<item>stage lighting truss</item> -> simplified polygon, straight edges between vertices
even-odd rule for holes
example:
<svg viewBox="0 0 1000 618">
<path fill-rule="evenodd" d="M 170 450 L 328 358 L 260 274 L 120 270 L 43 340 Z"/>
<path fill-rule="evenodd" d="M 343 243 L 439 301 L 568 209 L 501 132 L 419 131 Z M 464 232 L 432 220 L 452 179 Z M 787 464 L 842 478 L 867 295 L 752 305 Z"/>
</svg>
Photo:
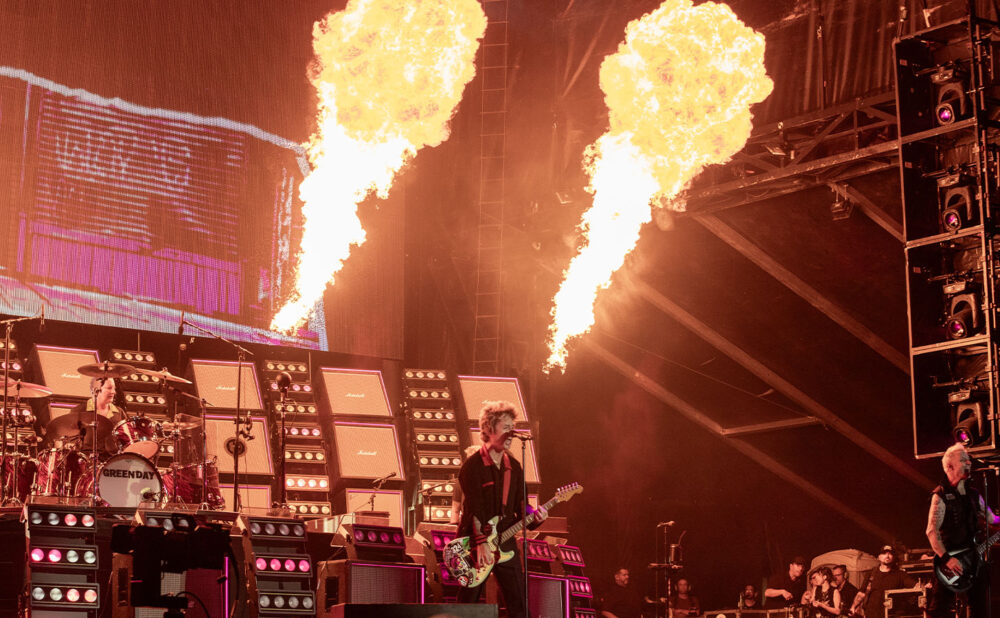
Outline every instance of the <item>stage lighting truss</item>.
<svg viewBox="0 0 1000 618">
<path fill-rule="evenodd" d="M 84 530 L 93 532 L 96 524 L 94 513 L 79 509 L 69 509 L 53 507 L 35 506 L 28 506 L 28 519 L 29 529 L 35 532 L 43 532 L 49 530 L 74 531 Z"/>
<path fill-rule="evenodd" d="M 401 527 L 367 525 L 363 524 L 344 524 L 345 540 L 358 548 L 373 549 L 381 551 L 388 551 L 405 553 L 405 536 Z"/>
<path fill-rule="evenodd" d="M 412 409 L 411 416 L 414 421 L 421 424 L 438 422 L 455 423 L 455 414 L 453 410 L 447 409 Z"/>
<path fill-rule="evenodd" d="M 566 577 L 568 584 L 570 595 L 579 598 L 593 598 L 593 593 L 589 578 L 581 576 L 575 576 L 571 575 Z"/>
<path fill-rule="evenodd" d="M 527 539 L 527 559 L 542 562 L 554 562 L 557 556 L 548 543 L 542 540 L 536 539 Z M 523 545 L 521 537 L 517 536 L 517 543 L 519 547 Z"/>
<path fill-rule="evenodd" d="M 312 615 L 315 610 L 315 600 L 312 593 L 297 593 L 293 594 L 271 591 L 259 591 L 258 596 L 258 606 L 261 615 Z"/>
<path fill-rule="evenodd" d="M 305 526 L 300 522 L 293 519 L 241 517 L 239 521 L 242 528 L 248 532 L 251 540 L 255 541 L 268 539 L 273 540 L 291 541 L 304 543 L 306 534 Z"/>
<path fill-rule="evenodd" d="M 65 569 L 98 569 L 98 549 L 96 545 L 58 545 L 50 543 L 32 543 L 28 552 L 30 567 L 33 571 L 50 568 Z"/>
<path fill-rule="evenodd" d="M 567 545 L 556 545 L 556 552 L 560 561 L 565 565 L 582 568 L 586 566 L 581 550 L 579 547 Z"/>
<path fill-rule="evenodd" d="M 329 502 L 300 501 L 296 500 L 289 500 L 288 504 L 292 512 L 300 517 L 319 517 L 331 515 L 332 510 Z"/>
<path fill-rule="evenodd" d="M 312 573 L 312 564 L 306 555 L 299 554 L 293 555 L 281 555 L 261 553 L 256 553 L 253 564 L 258 577 L 266 576 L 289 577 L 310 577 Z"/>
<path fill-rule="evenodd" d="M 438 431 L 418 429 L 415 432 L 415 439 L 419 448 L 422 445 L 437 444 L 459 446 L 459 436 L 457 431 L 446 431 L 442 430 Z"/>
<path fill-rule="evenodd" d="M 285 459 L 287 463 L 300 464 L 310 464 L 323 466 L 324 470 L 327 463 L 327 458 L 324 449 L 314 446 L 302 446 L 294 444 L 287 444 L 285 450 Z"/>
<path fill-rule="evenodd" d="M 290 473 L 286 475 L 285 487 L 289 490 L 304 492 L 328 492 L 330 487 L 329 477 L 325 475 L 314 475 L 292 474 Z"/>
<path fill-rule="evenodd" d="M 968 102 L 966 79 L 964 72 L 958 67 L 954 65 L 940 66 L 930 76 L 930 80 L 936 91 L 936 97 L 935 118 L 938 125 L 947 125 L 968 117 L 970 106 Z"/>
<path fill-rule="evenodd" d="M 95 583 L 68 583 L 64 584 L 46 583 L 31 583 L 29 587 L 30 601 L 32 608 L 44 609 L 81 610 L 97 609 L 100 597 L 99 585 Z"/>
<path fill-rule="evenodd" d="M 310 400 L 293 401 L 286 401 L 285 405 L 277 401 L 273 403 L 273 410 L 276 418 L 279 418 L 282 411 L 288 414 L 308 415 L 313 416 L 317 415 L 318 409 L 314 401 Z"/>
</svg>

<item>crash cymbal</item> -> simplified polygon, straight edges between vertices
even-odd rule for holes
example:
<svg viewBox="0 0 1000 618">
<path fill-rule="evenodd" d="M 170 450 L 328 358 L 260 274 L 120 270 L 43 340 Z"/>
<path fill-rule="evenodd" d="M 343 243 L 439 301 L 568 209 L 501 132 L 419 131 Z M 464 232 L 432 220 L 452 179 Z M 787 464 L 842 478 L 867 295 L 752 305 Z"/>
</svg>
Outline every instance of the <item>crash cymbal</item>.
<svg viewBox="0 0 1000 618">
<path fill-rule="evenodd" d="M 45 432 L 47 440 L 80 436 L 91 433 L 95 416 L 93 410 L 83 412 L 70 412 L 53 419 L 46 425 Z M 110 419 L 99 414 L 95 417 L 97 421 L 96 434 L 100 441 L 111 435 L 114 425 Z"/>
<path fill-rule="evenodd" d="M 119 363 L 111 363 L 106 361 L 103 363 L 98 363 L 81 366 L 77 370 L 81 375 L 94 378 L 120 378 L 136 372 L 136 368 L 131 365 Z"/>
<path fill-rule="evenodd" d="M 6 392 L 8 398 L 20 397 L 21 399 L 34 398 L 42 398 L 51 396 L 54 391 L 42 385 L 25 382 L 20 382 L 11 380 L 8 385 Z M 0 386 L 0 391 L 4 389 Z M 0 392 L 0 397 L 4 394 Z"/>
<path fill-rule="evenodd" d="M 136 368 L 134 373 L 136 373 L 152 377 L 157 377 L 163 380 L 176 383 L 185 384 L 193 384 L 190 380 L 171 374 L 166 367 L 159 371 L 140 368 Z"/>
<path fill-rule="evenodd" d="M 200 427 L 200 422 L 176 422 L 162 422 L 161 427 L 165 432 L 180 431 L 197 428 Z"/>
</svg>

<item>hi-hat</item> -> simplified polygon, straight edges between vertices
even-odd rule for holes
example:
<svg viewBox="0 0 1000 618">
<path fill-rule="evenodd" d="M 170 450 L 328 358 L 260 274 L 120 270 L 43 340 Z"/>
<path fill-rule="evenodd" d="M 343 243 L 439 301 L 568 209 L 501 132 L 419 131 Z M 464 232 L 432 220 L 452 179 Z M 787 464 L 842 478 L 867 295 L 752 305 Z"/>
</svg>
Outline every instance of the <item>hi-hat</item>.
<svg viewBox="0 0 1000 618">
<path fill-rule="evenodd" d="M 103 362 L 101 363 L 91 364 L 78 367 L 77 372 L 84 376 L 95 378 L 119 378 L 124 377 L 136 372 L 136 368 L 129 364 Z"/>
<path fill-rule="evenodd" d="M 86 411 L 82 412 L 69 412 L 53 419 L 45 426 L 46 439 L 51 440 L 57 438 L 68 438 L 90 434 L 94 426 L 95 415 L 93 411 Z M 97 423 L 95 432 L 99 440 L 103 440 L 112 434 L 114 425 L 110 419 L 98 414 L 96 418 Z"/>
<path fill-rule="evenodd" d="M 136 373 L 152 377 L 156 377 L 165 381 L 186 384 L 193 384 L 190 380 L 171 374 L 166 368 L 158 371 L 154 370 L 140 368 L 136 368 L 134 373 Z"/>
<path fill-rule="evenodd" d="M 6 394 L 8 398 L 13 398 L 20 397 L 21 399 L 32 398 L 42 398 L 51 396 L 53 394 L 52 390 L 42 385 L 25 382 L 20 382 L 13 380 L 9 380 L 6 390 Z M 4 395 L 0 392 L 0 398 Z M 3 391 L 2 387 L 0 387 L 0 391 Z"/>
</svg>

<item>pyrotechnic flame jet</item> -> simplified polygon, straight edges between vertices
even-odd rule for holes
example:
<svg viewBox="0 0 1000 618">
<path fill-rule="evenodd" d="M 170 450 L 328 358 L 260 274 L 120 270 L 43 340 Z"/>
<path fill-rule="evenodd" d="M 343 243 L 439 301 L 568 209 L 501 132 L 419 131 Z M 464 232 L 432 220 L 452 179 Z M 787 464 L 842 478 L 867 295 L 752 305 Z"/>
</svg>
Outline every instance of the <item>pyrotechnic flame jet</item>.
<svg viewBox="0 0 1000 618">
<path fill-rule="evenodd" d="M 548 335 L 549 356 L 544 369 L 565 367 L 568 341 L 587 332 L 594 322 L 594 305 L 598 291 L 609 286 L 611 278 L 637 243 L 641 226 L 651 220 L 653 202 L 669 203 L 679 210 L 678 195 L 705 166 L 724 162 L 743 147 L 752 129 L 750 105 L 765 99 L 774 87 L 763 66 L 765 43 L 763 36 L 743 24 L 727 6 L 708 1 L 695 7 L 691 0 L 666 0 L 655 10 L 627 25 L 624 43 L 601 64 L 599 80 L 609 112 L 609 130 L 585 151 L 584 166 L 591 180 L 587 190 L 593 194 L 593 204 L 580 221 L 581 248 L 564 273 L 564 279 L 554 299 Z"/>
<path fill-rule="evenodd" d="M 303 204 L 304 231 L 297 259 L 296 282 L 290 298 L 272 319 L 271 329 L 288 332 L 302 325 L 355 246 L 365 242 L 365 232 L 358 217 L 357 205 L 371 193 L 386 199 L 396 173 L 423 146 L 437 146 L 448 137 L 450 119 L 475 72 L 474 58 L 487 24 L 478 0 L 350 0 L 343 11 L 331 14 L 315 24 L 313 34 L 315 62 L 310 77 L 319 97 L 317 128 L 307 147 L 312 170 L 298 188 Z"/>
</svg>

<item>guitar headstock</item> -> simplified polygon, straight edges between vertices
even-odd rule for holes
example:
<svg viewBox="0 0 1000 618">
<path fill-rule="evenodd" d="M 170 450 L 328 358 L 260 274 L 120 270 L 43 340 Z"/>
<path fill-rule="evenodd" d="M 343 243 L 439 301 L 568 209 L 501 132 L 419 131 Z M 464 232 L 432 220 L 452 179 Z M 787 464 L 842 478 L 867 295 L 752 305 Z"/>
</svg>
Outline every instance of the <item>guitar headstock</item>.
<svg viewBox="0 0 1000 618">
<path fill-rule="evenodd" d="M 575 495 L 583 492 L 583 488 L 578 482 L 574 482 L 561 487 L 555 492 L 555 497 L 561 502 L 567 501 Z"/>
</svg>

